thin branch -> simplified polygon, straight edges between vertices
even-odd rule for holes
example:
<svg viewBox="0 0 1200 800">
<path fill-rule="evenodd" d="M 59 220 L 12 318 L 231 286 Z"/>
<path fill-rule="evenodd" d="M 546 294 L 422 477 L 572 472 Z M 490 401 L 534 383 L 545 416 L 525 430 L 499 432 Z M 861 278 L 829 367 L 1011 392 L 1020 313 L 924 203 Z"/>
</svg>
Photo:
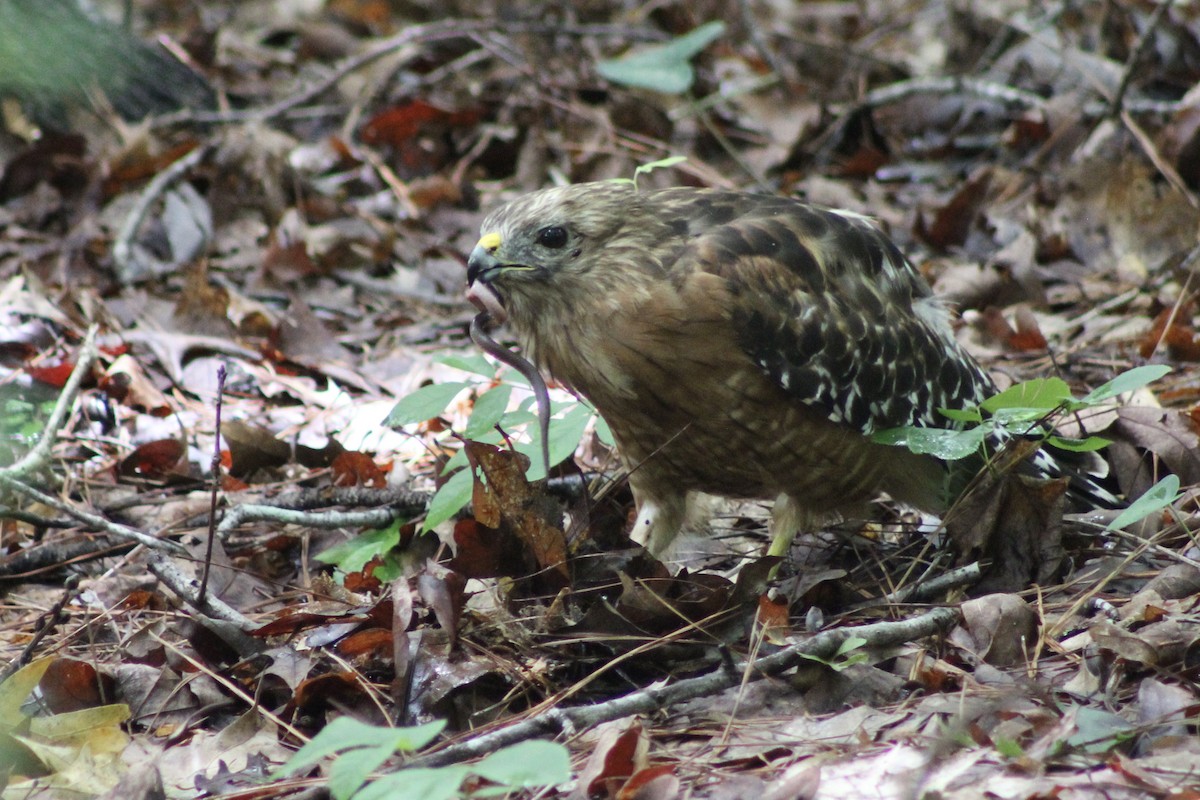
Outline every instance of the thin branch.
<svg viewBox="0 0 1200 800">
<path fill-rule="evenodd" d="M 996 82 L 966 77 L 946 77 L 942 78 L 922 78 L 900 81 L 870 91 L 853 105 L 857 108 L 873 108 L 894 103 L 917 95 L 940 94 L 969 94 L 1027 108 L 1044 109 L 1046 100 L 1038 94 Z"/>
<path fill-rule="evenodd" d="M 209 521 L 207 531 L 206 550 L 198 597 L 201 604 L 205 601 L 216 537 L 215 529 L 219 494 L 221 483 L 221 451 L 222 411 L 227 372 L 223 363 L 217 369 L 217 388 L 215 400 L 215 434 L 213 446 L 214 450 L 210 464 L 211 478 Z"/>
<path fill-rule="evenodd" d="M 862 637 L 869 647 L 887 647 L 929 636 L 946 629 L 957 621 L 959 612 L 956 608 L 938 608 L 911 619 L 832 629 L 783 650 L 758 659 L 735 670 L 719 670 L 704 676 L 684 680 L 665 686 L 654 686 L 602 703 L 566 709 L 554 708 L 513 725 L 476 736 L 412 760 L 408 766 L 434 767 L 479 757 L 502 747 L 533 738 L 575 733 L 601 723 L 639 714 L 653 713 L 687 700 L 708 696 L 742 683 L 742 672 L 748 673 L 750 682 L 781 673 L 813 658 L 826 659 L 833 657 L 849 637 Z"/>
<path fill-rule="evenodd" d="M 96 345 L 97 326 L 93 325 L 88 330 L 76 358 L 76 364 L 61 392 L 40 436 L 32 449 L 14 464 L 0 470 L 0 475 L 21 481 L 30 475 L 43 471 L 50 463 L 53 443 L 72 409 L 85 377 L 89 375 L 98 353 Z"/>
<path fill-rule="evenodd" d="M 94 530 L 102 531 L 125 540 L 131 540 L 150 548 L 182 555 L 188 554 L 186 548 L 172 541 L 160 539 L 133 528 L 115 523 L 100 516 L 81 509 L 57 497 L 48 494 L 0 470 L 0 485 L 26 497 L 51 507 L 85 524 Z"/>
<path fill-rule="evenodd" d="M 1120 116 L 1124 110 L 1124 99 L 1130 85 L 1134 69 L 1145 53 L 1152 41 L 1154 33 L 1172 4 L 1172 0 L 1159 0 L 1159 3 L 1133 47 L 1126 61 L 1120 82 L 1110 104 L 1110 116 L 1115 118 Z"/>
<path fill-rule="evenodd" d="M 389 525 L 401 516 L 402 510 L 389 507 L 377 508 L 358 511 L 336 511 L 322 512 L 300 511 L 258 504 L 235 506 L 227 510 L 218 527 L 218 535 L 223 536 L 233 529 L 247 522 L 269 521 L 284 524 L 291 524 L 322 529 L 349 527 L 383 528 Z"/>
<path fill-rule="evenodd" d="M 885 595 L 855 604 L 851 610 L 856 611 L 867 608 L 888 605 L 926 601 L 949 590 L 972 585 L 978 581 L 981 575 L 981 568 L 978 562 L 973 563 L 942 573 L 931 579 L 911 584 Z"/>
<path fill-rule="evenodd" d="M 112 254 L 116 276 L 121 285 L 127 285 L 153 271 L 153 265 L 145 262 L 143 256 L 135 251 L 133 241 L 152 204 L 174 183 L 203 160 L 215 145 L 211 142 L 198 146 L 156 175 L 143 190 L 137 201 L 124 220 L 113 243 Z"/>
<path fill-rule="evenodd" d="M 148 569 L 157 577 L 175 594 L 204 615 L 212 619 L 230 624 L 243 633 L 253 628 L 254 624 L 249 619 L 217 597 L 210 595 L 201 600 L 199 593 L 199 583 L 196 579 L 185 574 L 172 559 L 160 553 L 151 552 L 147 560 Z M 239 647 L 239 653 L 244 649 Z"/>
</svg>

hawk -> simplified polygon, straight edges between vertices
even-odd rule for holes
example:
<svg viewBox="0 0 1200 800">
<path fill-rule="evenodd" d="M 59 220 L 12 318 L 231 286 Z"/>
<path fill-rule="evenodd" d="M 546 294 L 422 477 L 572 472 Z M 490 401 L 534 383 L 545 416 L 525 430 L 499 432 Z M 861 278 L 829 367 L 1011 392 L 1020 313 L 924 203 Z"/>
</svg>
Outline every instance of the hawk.
<svg viewBox="0 0 1200 800">
<path fill-rule="evenodd" d="M 938 409 L 970 406 L 995 393 L 994 383 L 952 334 L 947 311 L 895 245 L 864 216 L 777 196 L 692 188 L 640 191 L 631 182 L 609 181 L 545 189 L 517 199 L 489 214 L 468 263 L 468 298 L 499 322 L 508 322 L 537 366 L 591 402 L 609 424 L 628 472 L 638 511 L 632 537 L 658 556 L 668 549 L 683 522 L 689 496 L 699 492 L 735 498 L 774 498 L 772 554 L 781 555 L 798 529 L 832 513 L 854 514 L 881 493 L 933 513 L 946 509 L 953 492 L 945 463 L 870 439 L 875 431 L 905 425 L 949 427 Z"/>
</svg>

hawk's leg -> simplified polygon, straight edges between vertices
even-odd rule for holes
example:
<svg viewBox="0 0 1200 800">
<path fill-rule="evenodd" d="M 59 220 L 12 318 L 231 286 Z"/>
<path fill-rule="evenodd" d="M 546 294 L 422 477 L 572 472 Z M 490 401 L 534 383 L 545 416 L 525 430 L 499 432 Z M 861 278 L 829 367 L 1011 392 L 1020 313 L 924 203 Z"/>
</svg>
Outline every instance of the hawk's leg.
<svg viewBox="0 0 1200 800">
<path fill-rule="evenodd" d="M 661 557 L 668 549 L 680 531 L 686 511 L 686 494 L 672 495 L 653 495 L 641 490 L 635 484 L 633 488 L 637 509 L 637 517 L 630 535 L 634 542 L 641 544 L 655 557 Z"/>
<path fill-rule="evenodd" d="M 798 532 L 813 525 L 815 521 L 814 516 L 792 497 L 785 493 L 780 493 L 773 506 L 769 529 L 771 536 L 771 543 L 767 552 L 768 556 L 786 556 Z"/>
</svg>

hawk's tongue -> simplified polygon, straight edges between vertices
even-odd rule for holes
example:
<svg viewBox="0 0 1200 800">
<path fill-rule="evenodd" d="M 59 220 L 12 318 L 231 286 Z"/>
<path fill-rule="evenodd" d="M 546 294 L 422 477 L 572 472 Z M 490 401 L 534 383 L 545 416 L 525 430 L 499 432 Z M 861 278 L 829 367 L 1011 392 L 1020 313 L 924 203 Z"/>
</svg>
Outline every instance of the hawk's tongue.
<svg viewBox="0 0 1200 800">
<path fill-rule="evenodd" d="M 468 287 L 466 294 L 468 300 L 481 311 L 488 313 L 493 320 L 499 325 L 507 320 L 507 313 L 498 295 L 490 284 L 482 281 L 476 281 Z"/>
</svg>

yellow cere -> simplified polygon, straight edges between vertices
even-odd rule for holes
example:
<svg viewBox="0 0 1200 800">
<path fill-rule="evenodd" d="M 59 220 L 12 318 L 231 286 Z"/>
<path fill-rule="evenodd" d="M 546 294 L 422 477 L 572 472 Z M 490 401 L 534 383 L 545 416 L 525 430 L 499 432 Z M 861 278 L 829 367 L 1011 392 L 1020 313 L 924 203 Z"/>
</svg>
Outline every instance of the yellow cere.
<svg viewBox="0 0 1200 800">
<path fill-rule="evenodd" d="M 489 252 L 492 252 L 499 248 L 502 240 L 499 234 L 494 232 L 483 235 L 477 243 L 477 247 L 481 248 Z"/>
</svg>

